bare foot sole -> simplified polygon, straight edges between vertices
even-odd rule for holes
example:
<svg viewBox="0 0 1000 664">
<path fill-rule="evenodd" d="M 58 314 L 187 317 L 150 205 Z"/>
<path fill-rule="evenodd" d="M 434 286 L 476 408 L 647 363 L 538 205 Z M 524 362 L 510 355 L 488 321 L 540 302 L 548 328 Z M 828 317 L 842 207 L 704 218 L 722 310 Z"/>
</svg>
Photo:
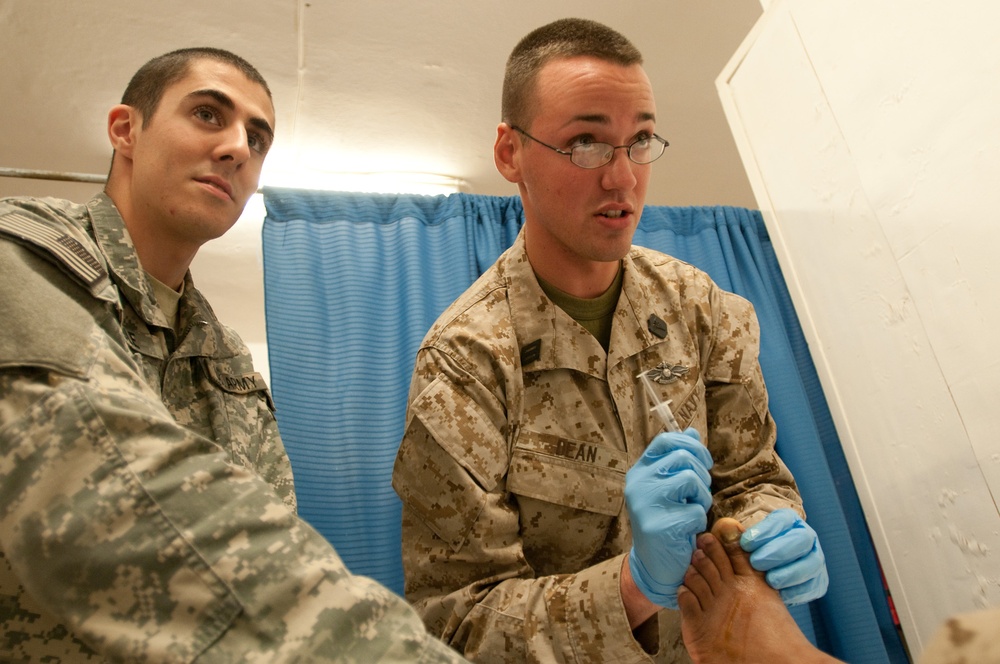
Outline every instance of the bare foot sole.
<svg viewBox="0 0 1000 664">
<path fill-rule="evenodd" d="M 813 647 L 803 634 L 775 590 L 768 586 L 762 574 L 751 567 L 748 554 L 738 545 L 743 528 L 736 520 L 724 518 L 717 521 L 710 534 L 702 534 L 678 597 L 682 620 L 682 635 L 689 653 L 696 664 L 760 662 L 766 664 L 803 663 L 829 663 L 838 661 Z"/>
</svg>

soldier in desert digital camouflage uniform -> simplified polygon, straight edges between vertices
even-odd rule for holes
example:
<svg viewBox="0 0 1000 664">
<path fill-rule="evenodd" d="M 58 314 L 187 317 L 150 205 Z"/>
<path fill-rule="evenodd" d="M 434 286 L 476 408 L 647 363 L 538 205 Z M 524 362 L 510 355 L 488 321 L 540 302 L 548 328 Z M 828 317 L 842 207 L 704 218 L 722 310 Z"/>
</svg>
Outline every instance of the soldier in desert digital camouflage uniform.
<svg viewBox="0 0 1000 664">
<path fill-rule="evenodd" d="M 437 320 L 418 350 L 404 435 L 395 463 L 393 484 L 403 503 L 403 551 L 407 598 L 418 608 L 430 630 L 475 662 L 613 662 L 686 661 L 676 610 L 676 593 L 694 548 L 694 536 L 718 516 L 731 515 L 746 524 L 761 524 L 760 541 L 771 540 L 779 584 L 788 602 L 807 601 L 825 593 L 828 576 L 814 531 L 805 524 L 795 482 L 774 451 L 775 430 L 758 361 L 758 325 L 750 303 L 717 287 L 704 273 L 670 256 L 630 245 L 642 210 L 651 162 L 661 155 L 666 142 L 655 135 L 656 105 L 637 50 L 622 36 L 594 22 L 568 19 L 542 27 L 525 37 L 509 58 L 494 158 L 502 175 L 518 185 L 525 212 L 525 227 L 511 248 Z M 664 434 L 636 377 L 650 371 L 660 399 L 670 400 L 683 433 Z"/>
<path fill-rule="evenodd" d="M 272 140 L 274 113 L 270 93 L 260 74 L 242 59 L 217 49 L 185 49 L 150 61 L 136 74 L 123 99 L 109 114 L 108 130 L 115 153 L 107 188 L 84 206 L 53 199 L 0 200 L 0 449 L 0 661 L 73 662 L 457 662 L 462 658 L 427 634 L 419 618 L 405 602 L 371 580 L 351 575 L 326 540 L 296 517 L 291 467 L 279 437 L 268 390 L 238 335 L 222 325 L 192 282 L 188 267 L 201 243 L 227 232 L 256 188 L 263 160 Z"/>
</svg>

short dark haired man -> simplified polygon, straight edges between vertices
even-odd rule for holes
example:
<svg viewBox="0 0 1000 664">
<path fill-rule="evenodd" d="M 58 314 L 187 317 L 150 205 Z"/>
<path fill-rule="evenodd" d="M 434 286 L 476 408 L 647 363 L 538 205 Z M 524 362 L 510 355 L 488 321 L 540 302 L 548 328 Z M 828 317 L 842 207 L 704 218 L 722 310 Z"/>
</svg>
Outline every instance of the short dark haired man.
<svg viewBox="0 0 1000 664">
<path fill-rule="evenodd" d="M 269 393 L 238 336 L 219 322 L 187 270 L 201 244 L 228 231 L 255 190 L 273 136 L 274 112 L 269 90 L 257 70 L 230 52 L 206 48 L 176 51 L 151 61 L 137 73 L 122 102 L 108 113 L 108 134 L 115 152 L 106 189 L 84 206 L 57 199 L 9 198 L 0 203 L 0 493 L 0 660 L 41 662 L 124 661 L 172 662 L 313 661 L 462 661 L 456 654 L 426 634 L 418 616 L 399 598 L 369 579 L 351 575 L 326 540 L 296 517 L 291 469 L 276 427 Z"/>
<path fill-rule="evenodd" d="M 405 431 L 394 469 L 394 485 L 403 502 L 403 552 L 407 594 L 433 632 L 473 660 L 497 662 L 685 661 L 677 611 L 677 595 L 699 534 L 714 517 L 733 516 L 753 528 L 772 581 L 790 602 L 806 601 L 826 592 L 826 570 L 814 533 L 802 520 L 801 501 L 791 475 L 774 451 L 775 430 L 758 361 L 758 326 L 750 303 L 717 287 L 704 273 L 671 257 L 630 244 L 644 204 L 652 161 L 662 155 L 666 142 L 656 134 L 656 103 L 638 51 L 623 35 L 592 21 L 565 18 L 531 32 L 514 49 L 508 61 L 494 155 L 500 173 L 519 188 L 526 222 L 514 245 L 433 325 L 417 354 Z M 665 433 L 636 378 L 650 375 L 661 400 L 671 400 L 683 432 Z"/>
</svg>

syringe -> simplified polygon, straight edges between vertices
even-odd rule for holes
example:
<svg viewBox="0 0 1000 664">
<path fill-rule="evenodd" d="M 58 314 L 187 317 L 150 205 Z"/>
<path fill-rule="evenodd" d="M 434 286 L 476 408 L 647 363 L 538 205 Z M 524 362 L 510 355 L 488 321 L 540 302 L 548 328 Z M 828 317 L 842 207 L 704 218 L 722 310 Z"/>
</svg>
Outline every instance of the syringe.
<svg viewBox="0 0 1000 664">
<path fill-rule="evenodd" d="M 640 380 L 648 397 L 653 404 L 650 412 L 654 413 L 663 424 L 666 431 L 671 432 L 680 432 L 681 430 L 670 408 L 671 400 L 662 401 L 649 376 L 648 375 L 649 371 L 641 373 L 637 376 Z"/>
</svg>

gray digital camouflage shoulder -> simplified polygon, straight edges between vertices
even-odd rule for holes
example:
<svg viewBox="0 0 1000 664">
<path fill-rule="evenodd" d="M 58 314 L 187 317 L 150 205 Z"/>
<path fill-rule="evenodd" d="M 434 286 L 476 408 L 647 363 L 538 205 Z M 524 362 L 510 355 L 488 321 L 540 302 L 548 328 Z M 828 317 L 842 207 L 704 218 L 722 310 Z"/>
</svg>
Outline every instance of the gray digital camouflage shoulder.
<svg viewBox="0 0 1000 664">
<path fill-rule="evenodd" d="M 5 407 L 0 439 L 6 451 L 0 473 L 0 520 L 5 554 L 17 580 L 27 591 L 21 608 L 42 616 L 58 616 L 74 635 L 113 661 L 191 661 L 200 655 L 219 662 L 268 661 L 411 661 L 435 652 L 441 661 L 460 661 L 456 654 L 429 638 L 413 611 L 399 598 L 369 580 L 352 576 L 322 537 L 301 521 L 258 476 L 229 462 L 228 455 L 217 446 L 173 422 L 166 410 L 137 382 L 128 357 L 105 344 L 89 381 L 50 376 L 2 376 L 4 394 L 16 395 Z M 12 645 L 11 653 L 32 657 L 50 653 L 60 638 L 57 630 L 47 635 L 8 628 L 5 633 L 36 637 Z"/>
<path fill-rule="evenodd" d="M 25 334 L 5 335 L 0 343 L 0 616 L 0 659 L 57 662 L 106 661 L 188 662 L 200 657 L 206 661 L 455 662 L 462 658 L 426 634 L 418 617 L 403 600 L 369 580 L 351 575 L 327 542 L 295 515 L 290 469 L 271 412 L 270 398 L 239 339 L 219 324 L 189 282 L 180 317 L 190 323 L 173 356 L 187 361 L 165 361 L 163 332 L 147 319 L 151 314 L 126 235 L 119 232 L 112 251 L 102 253 L 83 237 L 80 244 L 99 262 L 108 260 L 120 299 L 95 292 L 37 244 L 0 238 L 0 260 L 5 276 L 19 269 L 18 278 L 0 284 L 0 317 Z M 49 223 L 87 228 L 86 211 L 34 202 L 16 212 Z M 97 200 L 98 224 L 116 222 L 109 200 Z M 104 228 L 104 243 L 116 233 Z"/>
</svg>

